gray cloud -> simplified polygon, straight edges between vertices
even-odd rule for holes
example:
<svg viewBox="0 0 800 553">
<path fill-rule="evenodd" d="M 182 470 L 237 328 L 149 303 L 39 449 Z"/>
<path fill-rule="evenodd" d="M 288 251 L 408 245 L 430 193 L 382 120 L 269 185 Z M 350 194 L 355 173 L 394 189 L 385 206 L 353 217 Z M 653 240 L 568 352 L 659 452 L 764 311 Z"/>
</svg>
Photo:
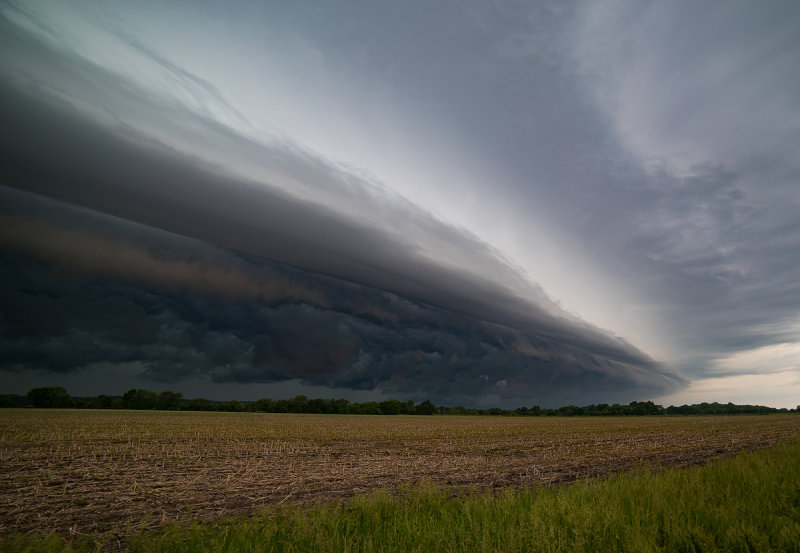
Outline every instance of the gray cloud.
<svg viewBox="0 0 800 553">
<path fill-rule="evenodd" d="M 79 273 L 89 273 L 120 281 L 144 285 L 156 285 L 163 288 L 189 292 L 212 293 L 231 300 L 254 299 L 269 301 L 304 301 L 322 306 L 328 304 L 320 292 L 304 288 L 264 269 L 254 271 L 240 260 L 219 250 L 190 242 L 179 248 L 162 244 L 148 244 L 148 248 L 118 240 L 112 240 L 95 232 L 55 225 L 38 215 L 35 219 L 24 218 L 19 215 L 0 215 L 0 246 L 7 250 L 34 256 L 42 260 Z M 6 191 L 7 196 L 14 193 Z"/>
<path fill-rule="evenodd" d="M 291 381 L 338 390 L 380 390 L 384 395 L 470 404 L 558 404 L 653 394 L 678 388 L 682 378 L 630 348 L 595 347 L 598 338 L 589 334 L 584 344 L 580 327 L 559 337 L 551 327 L 546 334 L 494 323 L 451 309 L 445 309 L 378 289 L 214 247 L 197 241 L 11 189 L 2 189 L 5 209 L 14 211 L 16 218 L 3 215 L 2 334 L 0 365 L 7 374 L 44 370 L 46 374 L 81 375 L 100 366 L 140 364 L 139 384 L 181 388 L 181 383 L 205 381 L 212 396 L 215 383 L 263 383 Z"/>
<path fill-rule="evenodd" d="M 2 6 L 0 52 L 3 62 L 3 184 L 43 194 L 199 240 L 228 250 L 161 250 L 122 238 L 129 265 L 149 268 L 122 278 L 86 265 L 81 270 L 135 288 L 149 286 L 216 297 L 215 287 L 235 274 L 238 306 L 246 298 L 272 306 L 275 291 L 258 293 L 263 267 L 234 259 L 244 252 L 394 293 L 433 321 L 451 311 L 485 325 L 478 334 L 435 333 L 438 346 L 412 355 L 435 389 L 470 390 L 446 376 L 449 359 L 484 359 L 505 367 L 525 359 L 543 375 L 542 359 L 562 367 L 560 390 L 582 387 L 567 378 L 575 361 L 586 371 L 636 381 L 642 375 L 614 363 L 650 368 L 652 361 L 629 344 L 566 313 L 524 274 L 528 272 L 577 312 L 589 312 L 627 337 L 643 338 L 661 357 L 692 377 L 702 377 L 735 352 L 800 341 L 798 235 L 798 79 L 792 63 L 800 51 L 797 6 L 790 1 L 720 8 L 681 2 L 661 5 L 612 0 L 605 2 L 541 2 L 531 6 L 509 2 L 366 7 L 351 3 L 248 6 L 245 14 L 210 4 L 203 13 L 174 8 L 111 6 L 106 13 L 86 3 L 82 16 L 108 18 L 84 26 L 70 9 L 35 2 Z M 433 327 L 385 336 L 361 320 L 384 328 L 405 324 L 399 305 L 369 301 L 341 304 L 346 294 L 300 279 L 311 295 L 287 297 L 284 323 L 307 318 L 309 327 L 326 327 L 342 348 L 322 346 L 349 386 L 378 382 L 409 390 L 416 374 L 398 344 L 418 344 Z M 284 359 L 269 371 L 288 379 L 294 366 L 322 382 L 315 364 L 273 342 L 253 340 L 253 354 Z M 433 212 L 443 212 L 504 249 L 505 255 L 466 230 L 444 223 L 379 183 L 395 173 L 408 182 L 390 184 Z M 264 377 L 253 362 L 238 362 L 213 374 L 218 381 Z M 62 241 L 94 233 L 97 253 L 116 241 L 70 220 Z M 165 276 L 192 270 L 205 264 L 208 278 L 189 287 Z M 28 242 L 25 255 L 53 261 L 55 252 Z M 366 378 L 360 368 L 369 365 L 381 376 Z M 498 388 L 479 388 L 481 398 L 500 392 Z M 173 33 L 174 22 L 186 20 L 186 27 Z"/>
<path fill-rule="evenodd" d="M 258 148 L 265 158 L 274 159 L 284 175 L 335 198 L 352 211 L 348 214 L 291 195 L 275 187 L 238 178 L 165 147 L 117 136 L 85 119 L 57 100 L 20 95 L 13 87 L 6 87 L 4 95 L 9 131 L 2 145 L 7 159 L 5 182 L 196 238 L 388 290 L 485 319 L 573 342 L 610 354 L 642 356 L 629 345 L 565 314 L 486 245 L 467 233 L 437 221 L 409 203 L 383 194 L 378 188 L 311 155 L 291 149 Z M 246 150 L 258 147 L 244 138 L 227 133 L 222 138 L 235 141 Z M 114 88 L 114 80 L 104 84 Z"/>
</svg>

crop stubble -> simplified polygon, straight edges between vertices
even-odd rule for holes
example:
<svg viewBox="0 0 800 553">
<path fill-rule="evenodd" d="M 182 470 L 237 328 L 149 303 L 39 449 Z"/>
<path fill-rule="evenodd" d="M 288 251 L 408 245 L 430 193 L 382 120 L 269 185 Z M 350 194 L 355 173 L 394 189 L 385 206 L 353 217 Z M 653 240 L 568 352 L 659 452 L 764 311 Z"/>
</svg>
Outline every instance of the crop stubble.
<svg viewBox="0 0 800 553">
<path fill-rule="evenodd" d="M 123 528 L 127 525 L 150 528 L 169 520 L 236 514 L 269 505 L 345 498 L 377 488 L 393 489 L 424 480 L 447 486 L 477 488 L 569 482 L 646 465 L 687 466 L 748 449 L 764 448 L 799 435 L 800 415 L 713 417 L 526 418 L 500 417 L 385 417 L 220 413 L 5 410 L 0 416 L 0 536 L 13 532 L 48 531 L 85 533 Z"/>
</svg>

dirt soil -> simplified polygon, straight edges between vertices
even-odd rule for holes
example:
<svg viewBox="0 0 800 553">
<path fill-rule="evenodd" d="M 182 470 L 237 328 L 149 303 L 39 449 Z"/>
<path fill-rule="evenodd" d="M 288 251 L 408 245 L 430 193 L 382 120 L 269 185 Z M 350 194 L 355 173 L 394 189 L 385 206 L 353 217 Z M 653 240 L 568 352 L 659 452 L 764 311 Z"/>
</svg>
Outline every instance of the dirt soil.
<svg viewBox="0 0 800 553">
<path fill-rule="evenodd" d="M 425 480 L 446 486 L 482 489 L 562 483 L 643 467 L 685 467 L 748 450 L 764 448 L 800 435 L 800 416 L 557 418 L 396 417 L 148 412 L 3 410 L 0 414 L 0 536 L 18 532 L 51 531 L 76 534 L 156 528 L 166 521 L 233 515 L 272 505 L 344 499 L 380 488 L 393 490 Z"/>
</svg>

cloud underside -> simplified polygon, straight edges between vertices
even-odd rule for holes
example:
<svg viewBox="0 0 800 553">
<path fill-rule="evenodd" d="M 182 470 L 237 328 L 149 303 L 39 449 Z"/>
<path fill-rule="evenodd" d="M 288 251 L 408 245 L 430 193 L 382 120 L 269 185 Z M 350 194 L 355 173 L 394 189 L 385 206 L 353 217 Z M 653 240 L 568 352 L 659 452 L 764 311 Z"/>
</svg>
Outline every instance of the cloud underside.
<svg viewBox="0 0 800 553">
<path fill-rule="evenodd" d="M 564 312 L 495 250 L 468 232 L 445 223 L 366 178 L 287 141 L 258 142 L 203 116 L 155 97 L 134 83 L 29 37 L 7 22 L 0 21 L 0 53 L 16 61 L 0 74 L 0 114 L 5 125 L 0 137 L 0 253 L 3 257 L 0 362 L 3 370 L 71 374 L 97 365 L 142 363 L 142 378 L 154 382 L 271 382 L 298 380 L 306 384 L 358 390 L 381 390 L 384 394 L 449 403 L 557 404 L 639 399 L 669 393 L 685 385 L 684 379 L 626 342 Z"/>
<path fill-rule="evenodd" d="M 0 367 L 11 372 L 38 370 L 61 375 L 90 370 L 92 366 L 141 363 L 143 381 L 180 388 L 180 382 L 259 383 L 298 380 L 304 384 L 354 390 L 377 390 L 396 397 L 430 398 L 442 403 L 554 405 L 628 399 L 672 392 L 684 384 L 680 377 L 634 351 L 598 352 L 577 342 L 573 333 L 562 340 L 485 320 L 378 289 L 221 248 L 198 241 L 7 188 L 2 190 L 5 204 L 14 206 L 14 214 L 0 217 L 2 228 L 2 336 Z"/>
</svg>

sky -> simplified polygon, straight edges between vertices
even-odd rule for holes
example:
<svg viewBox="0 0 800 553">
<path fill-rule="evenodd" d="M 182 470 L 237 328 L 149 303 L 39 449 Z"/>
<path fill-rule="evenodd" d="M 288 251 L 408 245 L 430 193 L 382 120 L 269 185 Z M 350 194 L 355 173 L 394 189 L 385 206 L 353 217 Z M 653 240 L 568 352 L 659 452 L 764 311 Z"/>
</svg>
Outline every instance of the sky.
<svg viewBox="0 0 800 553">
<path fill-rule="evenodd" d="M 548 406 L 652 400 L 665 405 L 714 401 L 794 407 L 800 402 L 800 154 L 800 4 L 794 1 L 648 2 L 628 0 L 511 2 L 160 2 L 0 0 L 0 257 L 0 389 L 20 394 L 35 386 L 62 385 L 73 395 L 120 394 L 132 387 L 183 392 L 184 396 L 243 400 L 298 395 L 374 400 L 391 397 L 465 406 Z"/>
</svg>

